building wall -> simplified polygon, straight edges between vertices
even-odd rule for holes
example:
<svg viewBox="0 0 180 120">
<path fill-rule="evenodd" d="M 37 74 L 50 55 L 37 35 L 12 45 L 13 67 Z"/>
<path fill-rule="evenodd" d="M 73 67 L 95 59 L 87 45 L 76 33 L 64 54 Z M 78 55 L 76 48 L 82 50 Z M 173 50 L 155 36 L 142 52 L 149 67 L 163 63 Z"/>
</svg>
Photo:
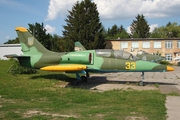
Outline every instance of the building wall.
<svg viewBox="0 0 180 120">
<path fill-rule="evenodd" d="M 106 48 L 115 50 L 119 50 L 124 49 L 122 50 L 129 52 L 131 52 L 132 48 L 132 42 L 138 42 L 138 48 L 134 48 L 133 47 L 134 51 L 142 50 L 147 52 L 150 53 L 150 54 L 159 52 L 162 56 L 165 56 L 167 54 L 172 54 L 172 59 L 178 56 L 180 56 L 180 46 L 178 49 L 177 44 L 178 42 L 176 41 L 180 41 L 180 37 L 179 39 L 123 39 L 111 40 L 107 40 L 107 43 Z M 166 42 L 167 41 L 172 41 L 172 48 L 166 48 L 165 44 Z M 158 41 L 161 43 L 161 47 L 159 48 L 154 48 L 154 42 L 157 42 Z M 150 47 L 148 48 L 143 48 L 143 42 L 150 42 Z M 127 42 L 128 43 L 128 47 L 123 49 L 123 47 L 122 49 L 121 45 L 123 42 Z"/>
<path fill-rule="evenodd" d="M 14 54 L 21 55 L 22 53 L 21 49 L 20 44 L 3 44 L 1 45 L 0 46 L 0 60 L 7 60 L 7 58 L 2 56 L 5 56 L 3 55 Z"/>
</svg>

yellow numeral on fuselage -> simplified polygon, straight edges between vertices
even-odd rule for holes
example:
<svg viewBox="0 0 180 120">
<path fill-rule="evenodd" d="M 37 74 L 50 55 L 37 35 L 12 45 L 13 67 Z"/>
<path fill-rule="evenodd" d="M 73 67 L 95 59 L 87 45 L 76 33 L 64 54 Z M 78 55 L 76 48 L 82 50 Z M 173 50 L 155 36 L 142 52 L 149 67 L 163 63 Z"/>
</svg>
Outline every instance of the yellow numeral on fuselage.
<svg viewBox="0 0 180 120">
<path fill-rule="evenodd" d="M 126 65 L 125 69 L 136 69 L 136 63 L 134 62 L 126 62 L 125 65 Z"/>
</svg>

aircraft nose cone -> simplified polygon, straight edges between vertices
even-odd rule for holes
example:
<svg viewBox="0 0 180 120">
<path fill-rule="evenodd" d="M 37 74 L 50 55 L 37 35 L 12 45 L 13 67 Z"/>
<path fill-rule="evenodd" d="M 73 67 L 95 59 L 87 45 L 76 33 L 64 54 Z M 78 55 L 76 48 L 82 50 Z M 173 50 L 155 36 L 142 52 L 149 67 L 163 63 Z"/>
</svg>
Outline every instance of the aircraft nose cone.
<svg viewBox="0 0 180 120">
<path fill-rule="evenodd" d="M 169 66 L 165 67 L 167 68 L 167 71 L 174 71 L 174 68 L 173 68 Z"/>
</svg>

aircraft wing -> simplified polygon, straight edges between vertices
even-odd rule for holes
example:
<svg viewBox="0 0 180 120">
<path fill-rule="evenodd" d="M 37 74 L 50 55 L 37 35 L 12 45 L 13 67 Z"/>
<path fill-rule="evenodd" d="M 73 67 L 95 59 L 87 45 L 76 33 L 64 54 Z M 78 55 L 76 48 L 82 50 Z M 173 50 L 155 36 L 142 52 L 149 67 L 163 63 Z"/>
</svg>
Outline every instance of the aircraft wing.
<svg viewBox="0 0 180 120">
<path fill-rule="evenodd" d="M 64 72 L 62 71 L 67 72 L 73 72 L 85 70 L 87 69 L 87 66 L 86 65 L 76 64 L 61 64 L 59 65 L 53 65 L 40 68 L 40 70 L 49 71 L 61 71 Z"/>
</svg>

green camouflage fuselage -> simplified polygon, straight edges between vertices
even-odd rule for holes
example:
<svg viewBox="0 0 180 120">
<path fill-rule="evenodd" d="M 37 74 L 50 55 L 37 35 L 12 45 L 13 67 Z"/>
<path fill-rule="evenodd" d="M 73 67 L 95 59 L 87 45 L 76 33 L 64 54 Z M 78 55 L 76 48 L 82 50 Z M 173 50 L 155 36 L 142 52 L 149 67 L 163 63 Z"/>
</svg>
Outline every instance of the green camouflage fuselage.
<svg viewBox="0 0 180 120">
<path fill-rule="evenodd" d="M 76 52 L 68 52 L 70 53 L 64 52 L 58 53 L 47 50 L 36 38 L 29 33 L 27 29 L 20 27 L 16 28 L 16 29 L 20 42 L 22 49 L 23 55 L 19 56 L 13 56 L 17 58 L 22 66 L 31 67 L 31 68 L 40 69 L 47 66 L 51 66 L 49 68 L 44 69 L 51 70 L 52 66 L 55 66 L 57 71 L 59 70 L 63 71 L 63 67 L 60 66 L 67 65 L 64 70 L 68 70 L 68 66 L 69 67 L 79 66 L 75 70 L 81 70 L 81 67 L 83 68 L 82 70 L 86 71 L 97 72 L 116 72 L 120 71 L 125 72 L 145 72 L 150 71 L 148 72 L 161 71 L 168 71 L 167 66 L 145 61 L 135 59 L 132 55 L 127 52 L 123 51 L 116 51 L 108 49 L 98 50 L 87 50 Z M 84 65 L 83 67 L 80 65 Z M 172 70 L 174 69 L 169 69 Z"/>
<path fill-rule="evenodd" d="M 88 50 L 86 51 L 76 52 L 64 53 L 66 52 L 58 53 L 51 52 L 49 53 L 43 53 L 39 52 L 33 55 L 25 54 L 23 55 L 26 56 L 32 56 L 29 58 L 29 62 L 20 62 L 23 66 L 30 67 L 34 68 L 39 69 L 43 67 L 51 65 L 66 64 L 83 64 L 87 66 L 88 67 L 87 71 L 96 72 L 122 71 L 127 72 L 133 71 L 137 72 L 146 71 L 164 71 L 166 68 L 166 66 L 146 61 L 138 60 L 134 60 L 120 59 L 112 57 L 105 57 L 97 56 L 95 50 Z M 89 55 L 91 52 L 92 58 L 91 62 L 89 62 Z"/>
</svg>

